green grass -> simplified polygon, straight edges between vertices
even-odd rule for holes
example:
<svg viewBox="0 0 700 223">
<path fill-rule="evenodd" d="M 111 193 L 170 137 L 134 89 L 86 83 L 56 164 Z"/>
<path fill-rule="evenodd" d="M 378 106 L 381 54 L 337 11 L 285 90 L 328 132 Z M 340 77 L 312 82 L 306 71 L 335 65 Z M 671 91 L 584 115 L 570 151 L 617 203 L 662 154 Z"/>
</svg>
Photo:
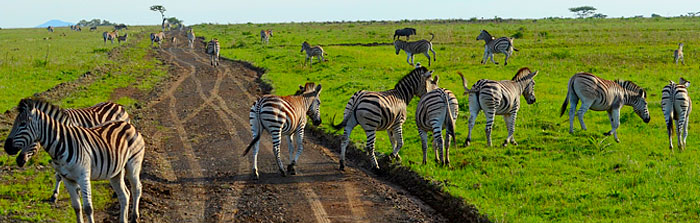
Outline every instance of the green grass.
<svg viewBox="0 0 700 223">
<path fill-rule="evenodd" d="M 418 99 L 414 99 L 408 109 L 409 116 L 404 127 L 403 163 L 428 178 L 444 182 L 448 192 L 464 198 L 493 220 L 533 222 L 561 221 L 646 222 L 674 221 L 698 221 L 700 214 L 700 165 L 697 161 L 699 132 L 695 127 L 700 121 L 696 113 L 691 114 L 687 150 L 681 153 L 669 152 L 660 101 L 662 86 L 682 76 L 690 80 L 700 80 L 698 73 L 700 50 L 693 44 L 700 42 L 697 18 L 668 18 L 648 19 L 633 19 L 579 20 L 527 20 L 499 23 L 472 23 L 435 21 L 417 22 L 250 24 L 228 25 L 199 25 L 194 28 L 198 35 L 219 39 L 222 44 L 222 56 L 247 61 L 267 69 L 264 79 L 274 85 L 276 94 L 290 95 L 305 81 L 321 82 L 324 86 L 322 111 L 325 124 L 335 115 L 341 115 L 349 97 L 357 90 L 387 90 L 412 69 L 405 61 L 404 51 L 397 56 L 392 45 L 368 47 L 330 45 L 342 43 L 390 43 L 394 28 L 415 27 L 419 35 L 410 39 L 430 38 L 428 32 L 435 32 L 434 48 L 437 52 L 437 61 L 429 68 L 441 77 L 440 85 L 459 94 L 460 108 L 457 131 L 459 147 L 451 150 L 452 168 L 438 167 L 433 162 L 421 166 L 422 154 L 413 115 Z M 486 148 L 483 113 L 477 120 L 471 147 L 462 147 L 467 132 L 468 106 L 456 70 L 465 73 L 470 85 L 483 78 L 497 80 L 510 79 L 521 66 L 541 71 L 536 80 L 537 104 L 522 106 L 517 119 L 515 136 L 520 146 Z M 620 143 L 601 135 L 611 128 L 605 112 L 588 112 L 585 116 L 589 131 L 582 131 L 576 123 L 574 135 L 568 134 L 568 117 L 559 117 L 559 109 L 564 98 L 569 77 L 580 71 L 591 72 L 604 78 L 631 80 L 648 90 L 651 122 L 646 124 L 627 106 L 621 112 Z M 485 29 L 497 36 L 523 35 L 514 41 L 520 52 L 515 53 L 508 66 L 479 64 L 483 51 L 483 41 L 475 41 L 480 29 Z M 328 54 L 326 63 L 315 63 L 313 68 L 301 66 L 305 55 L 299 52 L 303 41 L 322 46 Z M 496 118 L 493 135 L 494 144 L 499 145 L 506 137 L 506 129 L 501 117 Z M 685 43 L 686 66 L 674 65 L 672 55 L 679 41 Z M 386 133 L 379 133 L 376 146 L 379 152 L 388 153 L 390 148 Z M 260 29 L 274 29 L 269 45 L 260 45 Z M 366 139 L 361 128 L 356 127 L 351 139 L 363 145 Z M 417 54 L 416 60 L 427 66 L 426 57 Z M 698 90 L 697 85 L 690 85 L 691 95 Z M 504 56 L 500 54 L 495 57 L 502 65 Z"/>
<path fill-rule="evenodd" d="M 87 86 L 82 86 L 76 91 L 56 103 L 64 107 L 82 107 L 91 106 L 99 102 L 111 100 L 114 89 L 124 87 L 133 87 L 147 92 L 168 73 L 158 60 L 148 55 L 150 51 L 149 42 L 144 33 L 136 34 L 144 30 L 157 30 L 153 27 L 136 27 L 129 30 L 130 37 L 128 46 L 118 50 L 121 55 L 109 58 L 108 54 L 112 48 L 119 45 L 102 44 L 101 32 L 73 32 L 66 28 L 57 28 L 55 33 L 49 34 L 43 29 L 1 29 L 0 52 L 7 52 L 7 59 L 0 60 L 0 110 L 4 111 L 15 106 L 20 99 L 48 89 L 59 83 L 75 80 L 88 70 L 99 78 Z M 75 221 L 75 215 L 70 205 L 69 195 L 62 186 L 58 205 L 48 204 L 45 200 L 50 197 L 53 189 L 54 173 L 48 162 L 50 158 L 45 152 L 41 152 L 23 168 L 16 167 L 15 156 L 0 155 L 0 217 L 0 221 L 11 219 L 32 222 L 68 222 Z M 117 201 L 111 197 L 112 191 L 107 181 L 93 182 L 93 204 L 97 211 L 102 210 L 109 204 Z M 51 43 L 51 56 L 48 62 L 37 67 L 36 57 L 44 56 L 47 42 Z M 126 96 L 115 99 L 117 103 L 122 103 L 129 109 L 137 101 Z M 52 40 L 43 40 L 43 36 L 50 36 Z M 65 32 L 65 38 L 58 35 Z M 7 132 L 2 132 L 3 139 Z"/>
</svg>

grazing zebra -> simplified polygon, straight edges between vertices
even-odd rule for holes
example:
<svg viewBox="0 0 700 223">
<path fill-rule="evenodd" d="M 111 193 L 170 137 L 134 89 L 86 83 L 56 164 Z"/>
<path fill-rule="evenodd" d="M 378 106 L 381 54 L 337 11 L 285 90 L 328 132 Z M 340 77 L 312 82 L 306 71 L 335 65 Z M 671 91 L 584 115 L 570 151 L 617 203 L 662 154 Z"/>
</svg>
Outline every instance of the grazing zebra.
<svg viewBox="0 0 700 223">
<path fill-rule="evenodd" d="M 106 44 L 106 41 L 109 40 L 110 40 L 113 45 L 113 40 L 117 38 L 118 36 L 118 32 L 115 30 L 111 32 L 103 32 L 103 37 L 104 43 L 102 44 Z"/>
<path fill-rule="evenodd" d="M 538 70 L 533 73 L 526 67 L 520 69 L 511 80 L 496 81 L 484 79 L 477 81 L 472 87 L 472 89 L 468 89 L 465 81 L 462 83 L 465 90 L 465 95 L 469 94 L 469 108 L 470 112 L 469 125 L 469 131 L 465 144 L 469 147 L 471 140 L 472 130 L 479 112 L 483 110 L 486 117 L 486 126 L 485 130 L 488 147 L 492 146 L 491 134 L 494 121 L 495 115 L 503 115 L 508 131 L 508 136 L 502 145 L 504 147 L 510 144 L 517 145 L 514 135 L 516 117 L 520 107 L 520 94 L 525 97 L 527 104 L 533 104 L 536 100 L 534 89 L 535 84 L 534 77 L 538 74 Z"/>
<path fill-rule="evenodd" d="M 399 39 L 401 36 L 406 36 L 406 40 L 408 40 L 411 34 L 412 35 L 416 35 L 416 29 L 412 28 L 405 28 L 403 29 L 399 29 L 395 30 L 395 33 L 393 38 L 395 41 L 398 35 Z"/>
<path fill-rule="evenodd" d="M 679 43 L 679 47 L 674 52 L 674 58 L 675 64 L 678 64 L 679 59 L 684 66 L 683 46 L 684 45 L 683 43 Z"/>
<path fill-rule="evenodd" d="M 371 163 L 375 169 L 379 169 L 374 150 L 376 131 L 387 130 L 393 149 L 392 156 L 400 160 L 398 153 L 403 144 L 402 126 L 406 119 L 406 107 L 414 96 L 422 97 L 428 90 L 432 89 L 430 78 L 433 72 L 424 67 L 420 67 L 413 70 L 405 76 L 395 85 L 394 89 L 380 92 L 366 91 L 362 90 L 357 92 L 352 96 L 347 104 L 344 112 L 343 121 L 337 125 L 332 124 L 333 128 L 338 130 L 344 127 L 344 133 L 341 146 L 340 170 L 344 170 L 345 153 L 352 130 L 355 126 L 360 125 L 365 131 L 367 138 L 367 145 L 366 150 L 371 157 Z"/>
<path fill-rule="evenodd" d="M 583 119 L 585 112 L 589 109 L 596 111 L 607 111 L 612 126 L 612 130 L 604 134 L 607 135 L 614 135 L 615 141 L 619 143 L 616 130 L 619 126 L 620 110 L 625 104 L 633 107 L 636 114 L 647 124 L 650 120 L 646 98 L 646 91 L 632 82 L 619 80 L 611 81 L 603 79 L 589 73 L 577 73 L 570 78 L 568 85 L 567 95 L 560 111 L 560 116 L 562 116 L 566 110 L 567 105 L 571 102 L 571 107 L 569 111 L 570 133 L 573 133 L 573 129 L 574 115 L 577 113 L 582 130 L 587 130 Z M 576 106 L 580 98 L 582 104 L 576 113 Z"/>
<path fill-rule="evenodd" d="M 193 44 L 195 40 L 196 37 L 194 32 L 191 28 L 187 34 L 188 43 L 190 48 L 193 48 Z"/>
<path fill-rule="evenodd" d="M 429 51 L 433 53 L 433 60 L 436 61 L 436 54 L 432 47 L 432 43 L 430 42 L 434 39 L 434 34 L 430 33 L 431 37 L 432 36 L 430 40 L 421 40 L 412 42 L 408 42 L 401 40 L 394 40 L 394 44 L 397 56 L 398 54 L 399 56 L 400 50 L 404 50 L 407 55 L 407 61 L 410 65 L 414 65 L 414 54 L 422 53 L 428 58 L 429 66 L 431 65 L 430 60 L 431 58 L 428 52 Z M 409 61 L 410 58 L 410 63 Z"/>
<path fill-rule="evenodd" d="M 4 145 L 5 151 L 12 155 L 33 145 L 37 141 L 51 157 L 53 166 L 63 179 L 67 190 L 70 194 L 72 206 L 76 214 L 77 222 L 82 222 L 82 211 L 84 210 L 89 222 L 94 222 L 92 201 L 91 180 L 109 180 L 112 187 L 117 194 L 120 205 L 120 222 L 127 222 L 127 217 L 130 193 L 132 197 L 133 206 L 131 214 L 131 222 L 137 222 L 139 217 L 138 206 L 142 191 L 140 177 L 141 166 L 145 152 L 145 144 L 141 134 L 128 122 L 120 121 L 110 122 L 91 128 L 66 125 L 35 108 L 35 101 L 31 99 L 23 99 L 18 106 L 19 113 L 16 118 L 11 131 Z M 127 176 L 131 185 L 131 193 L 126 189 L 124 177 Z M 81 209 L 80 200 L 81 196 L 83 200 Z"/>
<path fill-rule="evenodd" d="M 219 64 L 219 59 L 220 45 L 218 39 L 215 38 L 213 39 L 207 43 L 206 48 L 206 53 L 210 55 L 210 61 L 212 66 L 218 66 Z"/>
<path fill-rule="evenodd" d="M 690 84 L 690 82 L 681 77 L 679 83 L 677 84 L 672 81 L 663 88 L 661 104 L 667 126 L 667 132 L 669 136 L 669 146 L 672 151 L 673 149 L 672 139 L 673 129 L 673 120 L 675 120 L 676 124 L 678 143 L 680 149 L 686 148 L 686 140 L 688 132 L 688 125 L 690 114 L 692 110 L 692 102 L 687 89 Z"/>
<path fill-rule="evenodd" d="M 158 34 L 152 33 L 150 35 L 151 42 L 151 46 L 152 46 L 154 42 L 158 43 L 159 48 L 161 46 L 161 42 L 165 40 L 166 36 L 165 36 L 164 32 L 160 31 L 162 32 L 156 33 Z"/>
<path fill-rule="evenodd" d="M 92 31 L 90 32 L 95 31 L 97 30 L 97 27 L 95 26 L 91 27 L 90 27 L 89 31 Z"/>
<path fill-rule="evenodd" d="M 512 55 L 513 51 L 519 51 L 518 49 L 514 48 L 512 39 L 507 37 L 501 37 L 497 39 L 490 34 L 485 30 L 481 30 L 481 33 L 477 36 L 476 40 L 485 40 L 485 49 L 483 58 L 481 62 L 483 64 L 487 63 L 488 57 L 495 64 L 499 64 L 494 59 L 494 53 L 502 53 L 506 56 L 504 65 L 507 65 L 508 58 Z"/>
<path fill-rule="evenodd" d="M 273 34 L 272 30 L 261 30 L 260 33 L 261 38 L 261 42 L 268 43 L 269 43 L 269 38 L 273 36 Z"/>
<path fill-rule="evenodd" d="M 295 166 L 297 161 L 303 150 L 303 141 L 304 129 L 307 121 L 306 116 L 310 116 L 314 125 L 321 125 L 320 106 L 321 102 L 319 96 L 322 89 L 322 85 L 316 85 L 310 82 L 305 84 L 295 95 L 281 97 L 273 95 L 266 95 L 256 101 L 250 111 L 250 121 L 253 139 L 244 152 L 244 157 L 253 146 L 253 176 L 255 180 L 259 178 L 257 166 L 257 156 L 259 149 L 259 141 L 264 129 L 272 135 L 273 149 L 280 172 L 282 176 L 286 176 L 280 156 L 280 145 L 282 135 L 286 136 L 286 142 L 289 148 L 290 160 L 287 171 L 292 175 L 296 174 Z M 291 139 L 294 134 L 297 145 L 296 155 L 294 153 L 294 146 Z"/>
<path fill-rule="evenodd" d="M 52 26 L 48 26 L 47 29 L 49 32 L 54 32 L 54 27 Z"/>
<path fill-rule="evenodd" d="M 123 36 L 117 36 L 117 38 L 119 45 L 122 41 L 126 42 L 127 40 L 128 34 L 124 34 Z"/>
<path fill-rule="evenodd" d="M 59 107 L 43 101 L 38 100 L 34 100 L 34 107 L 56 121 L 69 126 L 79 126 L 89 128 L 97 126 L 107 122 L 116 121 L 121 121 L 130 122 L 130 118 L 123 106 L 115 103 L 107 102 L 99 103 L 91 107 L 79 109 L 62 109 Z M 33 155 L 39 152 L 39 145 L 34 142 L 33 146 L 28 147 L 27 150 L 22 150 L 20 154 L 16 159 L 18 166 L 22 167 Z M 56 202 L 58 195 L 61 182 L 61 177 L 57 171 L 55 175 L 56 181 L 53 193 L 49 201 L 52 203 Z"/>
<path fill-rule="evenodd" d="M 449 155 L 450 139 L 454 140 L 456 146 L 455 129 L 455 123 L 458 116 L 459 110 L 458 100 L 452 91 L 442 88 L 437 88 L 423 95 L 418 103 L 415 118 L 421 140 L 423 152 L 423 164 L 427 164 L 427 132 L 433 132 L 433 148 L 435 155 L 435 161 L 443 165 L 450 165 Z M 437 87 L 438 77 L 437 74 L 433 81 L 434 87 Z M 443 142 L 442 134 L 443 126 L 446 130 L 445 139 Z M 463 84 L 466 85 L 465 79 L 463 78 Z"/>
<path fill-rule="evenodd" d="M 302 44 L 301 51 L 299 52 L 303 52 L 306 51 L 306 57 L 304 63 L 304 67 L 305 65 L 308 60 L 311 67 L 313 62 L 313 57 L 316 56 L 321 62 L 325 61 L 324 56 L 325 52 L 321 46 L 315 46 L 311 47 L 309 43 L 305 41 Z"/>
</svg>

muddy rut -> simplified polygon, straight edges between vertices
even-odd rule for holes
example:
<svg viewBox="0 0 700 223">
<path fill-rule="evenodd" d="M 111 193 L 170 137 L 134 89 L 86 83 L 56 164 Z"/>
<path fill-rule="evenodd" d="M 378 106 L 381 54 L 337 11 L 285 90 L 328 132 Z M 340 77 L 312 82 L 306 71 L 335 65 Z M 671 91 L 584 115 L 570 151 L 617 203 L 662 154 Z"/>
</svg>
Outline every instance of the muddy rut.
<svg viewBox="0 0 700 223">
<path fill-rule="evenodd" d="M 136 112 L 137 122 L 146 138 L 149 147 L 142 176 L 145 194 L 141 203 L 143 222 L 442 222 L 446 221 L 440 214 L 401 188 L 373 177 L 362 170 L 349 168 L 344 172 L 338 171 L 338 156 L 309 134 L 304 138 L 304 150 L 297 167 L 299 173 L 295 176 L 281 177 L 278 171 L 272 153 L 270 137 L 267 133 L 263 135 L 259 157 L 260 180 L 251 180 L 251 156 L 242 156 L 242 152 L 251 140 L 248 114 L 250 107 L 256 98 L 263 94 L 257 81 L 259 73 L 239 61 L 222 60 L 217 68 L 210 65 L 208 55 L 204 54 L 204 45 L 200 38 L 194 49 L 189 49 L 183 40 L 178 44 L 164 43 L 158 54 L 159 59 L 170 66 L 171 79 L 159 86 L 146 100 L 140 110 Z M 288 164 L 287 145 L 283 141 L 281 152 L 284 162 Z M 186 39 L 183 32 L 169 33 L 179 39 Z"/>
</svg>

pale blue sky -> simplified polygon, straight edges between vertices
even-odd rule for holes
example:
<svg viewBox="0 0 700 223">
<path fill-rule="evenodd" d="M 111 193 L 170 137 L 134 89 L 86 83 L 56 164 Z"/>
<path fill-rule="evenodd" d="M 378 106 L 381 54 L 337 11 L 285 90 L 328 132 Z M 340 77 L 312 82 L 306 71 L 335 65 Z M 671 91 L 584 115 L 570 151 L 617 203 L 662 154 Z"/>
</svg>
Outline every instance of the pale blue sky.
<svg viewBox="0 0 700 223">
<path fill-rule="evenodd" d="M 665 16 L 673 16 L 700 11 L 700 0 L 540 0 L 501 0 L 497 1 L 481 0 L 358 0 L 250 0 L 243 1 L 227 0 L 115 0 L 110 1 L 96 0 L 0 0 L 0 27 L 6 28 L 21 27 L 33 27 L 52 19 L 57 19 L 74 23 L 82 19 L 91 19 L 96 18 L 133 25 L 160 24 L 160 14 L 148 10 L 149 6 L 156 4 L 164 5 L 167 9 L 166 16 L 174 16 L 185 21 L 186 25 L 206 22 L 219 23 L 253 23 L 302 21 L 377 20 L 472 18 L 492 18 L 496 16 L 503 18 L 573 17 L 568 8 L 577 6 L 588 5 L 598 8 L 598 12 L 614 17 L 642 15 L 649 17 L 653 12 Z"/>
</svg>

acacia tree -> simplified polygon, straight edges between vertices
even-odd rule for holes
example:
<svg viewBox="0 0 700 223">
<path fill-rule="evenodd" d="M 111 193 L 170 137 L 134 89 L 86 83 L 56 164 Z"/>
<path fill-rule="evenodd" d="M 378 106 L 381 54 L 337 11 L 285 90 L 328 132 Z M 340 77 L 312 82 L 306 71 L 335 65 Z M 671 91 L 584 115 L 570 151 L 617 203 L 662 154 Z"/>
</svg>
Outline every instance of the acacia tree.
<svg viewBox="0 0 700 223">
<path fill-rule="evenodd" d="M 154 5 L 150 7 L 151 12 L 152 11 L 156 11 L 160 13 L 162 18 L 162 30 L 164 30 L 164 25 L 166 20 L 164 14 L 164 12 L 167 10 L 161 5 Z"/>
<path fill-rule="evenodd" d="M 581 6 L 579 7 L 569 8 L 570 11 L 574 13 L 580 18 L 584 18 L 594 13 L 597 9 L 591 6 Z"/>
</svg>

